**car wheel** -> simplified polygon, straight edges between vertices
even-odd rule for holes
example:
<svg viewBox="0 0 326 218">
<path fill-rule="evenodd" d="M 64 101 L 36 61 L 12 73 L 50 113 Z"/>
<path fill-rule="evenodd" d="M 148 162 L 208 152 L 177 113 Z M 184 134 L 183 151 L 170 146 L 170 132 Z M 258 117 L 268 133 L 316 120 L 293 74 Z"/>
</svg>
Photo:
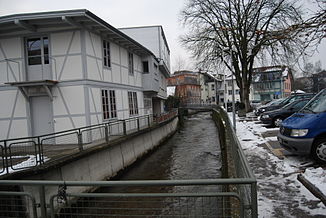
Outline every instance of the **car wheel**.
<svg viewBox="0 0 326 218">
<path fill-rule="evenodd" d="M 313 158 L 319 162 L 326 163 L 326 138 L 320 138 L 315 141 L 312 148 L 312 152 L 311 153 Z"/>
<path fill-rule="evenodd" d="M 281 124 L 283 120 L 284 119 L 280 117 L 276 117 L 273 121 L 273 125 L 276 127 L 280 127 Z"/>
</svg>

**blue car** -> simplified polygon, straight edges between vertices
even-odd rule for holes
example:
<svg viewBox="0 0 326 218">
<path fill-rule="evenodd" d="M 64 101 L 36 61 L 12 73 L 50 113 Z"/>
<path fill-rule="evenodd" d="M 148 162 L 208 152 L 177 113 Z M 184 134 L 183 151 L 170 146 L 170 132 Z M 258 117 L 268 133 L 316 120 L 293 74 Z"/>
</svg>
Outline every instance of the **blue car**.
<svg viewBox="0 0 326 218">
<path fill-rule="evenodd" d="M 310 155 L 319 162 L 326 163 L 326 88 L 319 93 L 304 106 L 299 112 L 294 114 L 282 122 L 278 136 L 278 140 L 281 146 L 285 149 L 293 153 L 303 155 Z"/>
</svg>

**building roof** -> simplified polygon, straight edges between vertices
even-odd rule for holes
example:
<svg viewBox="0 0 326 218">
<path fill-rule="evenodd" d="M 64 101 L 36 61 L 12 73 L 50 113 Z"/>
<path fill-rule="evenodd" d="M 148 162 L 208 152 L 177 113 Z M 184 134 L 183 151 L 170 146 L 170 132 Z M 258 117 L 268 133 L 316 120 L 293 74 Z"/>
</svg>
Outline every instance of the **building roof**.
<svg viewBox="0 0 326 218">
<path fill-rule="evenodd" d="M 60 29 L 63 30 L 68 30 L 72 28 L 81 29 L 85 29 L 100 35 L 104 38 L 106 38 L 139 55 L 151 55 L 156 56 L 151 51 L 133 39 L 109 24 L 91 12 L 85 9 L 80 9 L 76 10 L 52 11 L 47 12 L 27 13 L 9 15 L 0 17 L 0 37 L 9 37 L 15 35 L 43 32 L 42 33 Z"/>
</svg>

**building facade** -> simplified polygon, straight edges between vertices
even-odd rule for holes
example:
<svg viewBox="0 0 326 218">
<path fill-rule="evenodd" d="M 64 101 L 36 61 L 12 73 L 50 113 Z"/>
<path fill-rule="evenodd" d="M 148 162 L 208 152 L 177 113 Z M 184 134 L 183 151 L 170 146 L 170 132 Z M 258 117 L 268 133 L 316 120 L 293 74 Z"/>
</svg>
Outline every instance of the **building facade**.
<svg viewBox="0 0 326 218">
<path fill-rule="evenodd" d="M 198 72 L 186 71 L 177 71 L 169 78 L 168 79 L 168 86 L 174 86 L 175 88 L 175 96 L 179 97 L 182 104 L 200 104 L 201 102 L 201 86 L 199 80 L 199 74 Z"/>
<path fill-rule="evenodd" d="M 206 104 L 219 104 L 220 100 L 220 90 L 222 86 L 223 76 L 224 75 L 218 74 L 214 74 L 206 73 L 199 72 L 199 79 L 201 87 L 201 103 Z"/>
<path fill-rule="evenodd" d="M 150 70 L 145 70 L 143 78 L 144 96 L 145 100 L 148 99 L 148 102 L 152 101 L 153 107 L 153 113 L 157 114 L 161 113 L 164 109 L 164 101 L 167 97 L 167 79 L 170 75 L 170 50 L 162 26 L 142 26 L 140 27 L 136 27 L 122 28 L 118 29 L 121 31 L 143 45 L 148 49 L 154 54 L 156 58 L 158 63 L 148 63 L 147 61 L 143 61 L 143 65 L 145 69 L 151 69 L 152 74 L 146 73 Z"/>
<path fill-rule="evenodd" d="M 254 100 L 266 101 L 270 101 L 270 100 L 282 98 L 291 95 L 292 88 L 293 78 L 291 71 L 292 70 L 285 66 L 270 66 L 268 67 L 253 68 L 253 72 L 252 87 Z"/>
<path fill-rule="evenodd" d="M 149 114 L 161 110 L 161 106 L 155 110 L 154 97 L 165 98 L 164 84 L 152 86 L 148 85 L 159 83 L 156 78 L 169 76 L 159 68 L 160 60 L 155 54 L 141 44 L 104 21 L 89 11 L 84 10 L 63 11 L 23 14 L 0 17 L 0 100 L 7 105 L 0 109 L 0 138 L 3 139 L 39 135 L 121 119 Z M 148 86 L 144 85 L 145 79 Z"/>
</svg>

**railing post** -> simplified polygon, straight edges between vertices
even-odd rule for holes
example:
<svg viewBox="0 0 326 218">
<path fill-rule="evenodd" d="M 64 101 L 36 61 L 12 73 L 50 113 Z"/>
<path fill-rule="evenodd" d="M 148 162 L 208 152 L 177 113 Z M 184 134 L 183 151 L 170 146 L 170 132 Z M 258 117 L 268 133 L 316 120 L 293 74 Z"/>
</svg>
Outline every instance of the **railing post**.
<svg viewBox="0 0 326 218">
<path fill-rule="evenodd" d="M 105 124 L 105 140 L 108 144 L 109 141 L 109 137 L 108 126 L 109 125 Z"/>
<path fill-rule="evenodd" d="M 5 168 L 8 175 L 9 173 L 9 169 L 8 156 L 7 145 L 7 141 L 4 141 L 4 148 L 5 162 Z"/>
<path fill-rule="evenodd" d="M 258 212 L 257 197 L 257 184 L 256 182 L 251 184 L 251 201 L 252 213 L 251 213 L 253 218 L 259 217 L 258 216 Z"/>
<path fill-rule="evenodd" d="M 40 204 L 41 216 L 42 218 L 46 218 L 47 216 L 46 198 L 45 197 L 45 189 L 44 185 L 40 185 L 42 186 L 39 186 L 39 190 Z"/>
<path fill-rule="evenodd" d="M 139 132 L 140 128 L 140 120 L 139 119 L 141 118 L 137 117 L 137 129 Z"/>
<path fill-rule="evenodd" d="M 78 133 L 77 138 L 78 136 L 78 141 L 79 151 L 82 151 L 83 149 L 83 145 L 82 134 L 79 128 L 77 135 Z"/>
<path fill-rule="evenodd" d="M 37 145 L 39 149 L 39 153 L 40 161 L 39 159 L 40 165 L 44 163 L 44 158 L 43 147 L 41 143 L 40 137 L 37 137 Z"/>
<path fill-rule="evenodd" d="M 127 135 L 126 124 L 126 120 L 123 120 L 123 134 L 126 135 Z"/>
<path fill-rule="evenodd" d="M 148 127 L 150 127 L 150 115 L 148 115 Z"/>
</svg>

